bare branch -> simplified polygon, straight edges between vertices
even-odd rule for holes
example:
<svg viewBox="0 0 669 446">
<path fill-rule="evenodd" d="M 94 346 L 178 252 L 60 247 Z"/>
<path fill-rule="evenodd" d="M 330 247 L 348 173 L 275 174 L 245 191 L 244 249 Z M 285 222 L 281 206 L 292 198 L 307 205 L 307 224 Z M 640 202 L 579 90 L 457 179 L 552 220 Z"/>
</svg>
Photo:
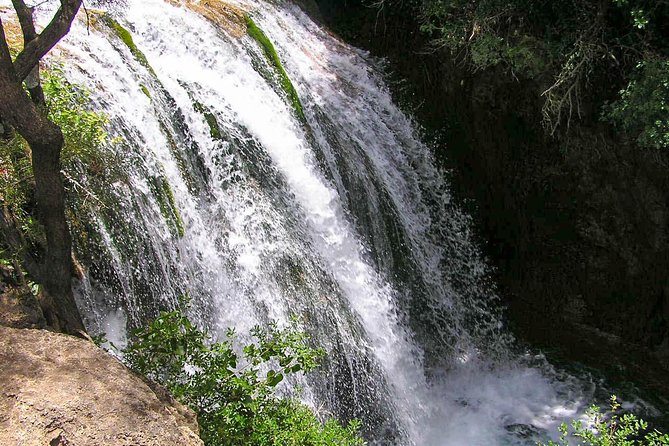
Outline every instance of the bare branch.
<svg viewBox="0 0 669 446">
<path fill-rule="evenodd" d="M 24 47 L 29 42 L 33 40 L 37 37 L 33 19 L 33 8 L 27 6 L 23 0 L 12 0 L 12 3 L 17 14 L 23 34 L 24 42 Z"/>
<path fill-rule="evenodd" d="M 73 184 L 75 191 L 82 193 L 87 197 L 84 201 L 88 198 L 90 198 L 94 201 L 99 204 L 102 209 L 108 209 L 108 207 L 89 189 L 84 186 L 70 175 L 64 170 L 61 170 L 61 173 L 65 179 L 69 182 Z"/>
<path fill-rule="evenodd" d="M 61 0 L 61 6 L 58 10 L 49 24 L 35 39 L 27 43 L 22 51 L 17 57 L 14 62 L 14 66 L 17 78 L 21 80 L 25 79 L 39 62 L 41 58 L 45 55 L 55 46 L 57 42 L 69 32 L 72 23 L 82 3 L 82 0 Z"/>
<path fill-rule="evenodd" d="M 589 35 L 577 42 L 574 49 L 564 63 L 553 84 L 543 92 L 542 96 L 546 98 L 542 108 L 543 120 L 543 125 L 549 130 L 551 135 L 555 134 L 559 126 L 564 122 L 568 129 L 574 116 L 582 118 L 581 90 L 587 82 L 588 76 L 591 70 L 592 62 L 605 51 L 598 42 L 591 41 Z"/>
<path fill-rule="evenodd" d="M 0 70 L 2 70 L 13 74 L 13 69 L 10 51 L 8 46 L 3 24 L 2 25 L 2 20 L 0 17 Z"/>
</svg>

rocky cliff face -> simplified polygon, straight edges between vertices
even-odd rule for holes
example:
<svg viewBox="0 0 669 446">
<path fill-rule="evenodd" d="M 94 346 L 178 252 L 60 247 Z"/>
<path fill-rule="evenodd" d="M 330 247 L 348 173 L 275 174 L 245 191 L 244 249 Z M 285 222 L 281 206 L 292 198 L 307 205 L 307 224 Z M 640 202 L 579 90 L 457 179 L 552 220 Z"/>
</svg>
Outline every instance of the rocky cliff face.
<svg viewBox="0 0 669 446">
<path fill-rule="evenodd" d="M 627 142 L 599 121 L 596 109 L 573 127 L 567 137 L 549 138 L 541 126 L 541 87 L 529 81 L 518 81 L 494 69 L 470 73 L 443 51 L 431 50 L 408 6 L 412 2 L 387 2 L 382 10 L 364 6 L 360 0 L 316 0 L 323 21 L 348 41 L 387 59 L 391 77 L 400 80 L 395 86 L 396 97 L 410 108 L 429 133 L 438 134 L 437 154 L 452 172 L 453 191 L 473 214 L 485 251 L 497 269 L 496 281 L 510 309 L 510 321 L 517 333 L 535 344 L 561 348 L 569 357 L 599 366 L 627 364 L 630 370 L 655 369 L 659 380 L 669 382 L 661 364 L 669 363 L 669 154 L 640 149 Z"/>
<path fill-rule="evenodd" d="M 165 390 L 149 385 L 114 358 L 90 342 L 70 336 L 42 330 L 0 327 L 0 444 L 30 446 L 59 445 L 94 446 L 105 445 L 160 446 L 201 446 L 195 414 L 170 397 Z"/>
</svg>

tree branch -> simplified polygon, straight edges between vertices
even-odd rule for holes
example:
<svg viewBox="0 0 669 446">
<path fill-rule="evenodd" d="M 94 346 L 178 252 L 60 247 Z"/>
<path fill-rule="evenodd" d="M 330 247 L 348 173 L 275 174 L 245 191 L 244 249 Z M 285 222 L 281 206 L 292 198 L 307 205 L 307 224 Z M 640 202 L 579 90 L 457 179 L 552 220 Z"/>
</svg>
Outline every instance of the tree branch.
<svg viewBox="0 0 669 446">
<path fill-rule="evenodd" d="M 0 73 L 5 73 L 8 78 L 12 79 L 14 72 L 9 48 L 7 42 L 2 20 L 0 17 Z M 12 137 L 13 133 L 11 125 L 4 120 L 0 112 L 0 139 L 9 139 Z"/>
<path fill-rule="evenodd" d="M 38 37 L 34 23 L 34 7 L 27 7 L 24 0 L 12 0 L 13 5 L 18 17 L 23 34 L 24 44 L 24 48 L 31 42 Z M 26 77 L 25 82 L 33 102 L 38 105 L 45 105 L 46 101 L 43 90 L 41 86 L 39 61 L 30 72 L 30 74 Z"/>
<path fill-rule="evenodd" d="M 3 24 L 2 25 L 2 20 L 0 17 L 0 70 L 7 71 L 5 72 L 13 73 L 13 69 L 10 51 L 8 46 Z"/>
<path fill-rule="evenodd" d="M 12 3 L 17 14 L 23 34 L 24 42 L 24 47 L 29 42 L 35 39 L 37 36 L 33 20 L 33 8 L 28 7 L 23 0 L 12 0 Z"/>
<path fill-rule="evenodd" d="M 21 80 L 25 79 L 39 62 L 41 58 L 45 55 L 55 46 L 57 42 L 69 32 L 72 23 L 81 5 L 83 0 L 61 0 L 61 6 L 58 10 L 49 24 L 36 38 L 26 44 L 23 50 L 17 57 L 14 62 L 14 67 L 17 78 Z"/>
</svg>

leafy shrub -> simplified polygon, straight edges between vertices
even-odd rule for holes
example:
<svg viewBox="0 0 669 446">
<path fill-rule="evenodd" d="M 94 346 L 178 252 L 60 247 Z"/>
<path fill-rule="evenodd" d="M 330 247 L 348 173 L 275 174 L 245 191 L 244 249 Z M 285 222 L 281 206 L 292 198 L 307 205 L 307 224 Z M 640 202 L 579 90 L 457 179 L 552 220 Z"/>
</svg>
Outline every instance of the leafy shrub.
<svg viewBox="0 0 669 446">
<path fill-rule="evenodd" d="M 145 328 L 134 332 L 135 339 L 124 352 L 124 357 L 132 369 L 163 385 L 179 400 L 193 409 L 197 414 L 203 440 L 207 446 L 230 445 L 262 445 L 281 446 L 288 445 L 323 446 L 327 445 L 356 446 L 366 444 L 357 434 L 360 424 L 354 420 L 346 428 L 331 419 L 322 424 L 309 408 L 295 399 L 277 397 L 275 393 L 276 387 L 287 375 L 310 371 L 317 367 L 318 361 L 324 354 L 323 350 L 310 347 L 306 335 L 294 327 L 282 331 L 272 324 L 267 330 L 257 327 L 252 331 L 255 341 L 247 345 L 238 353 L 234 348 L 236 337 L 233 330 L 229 330 L 225 340 L 216 342 L 205 332 L 194 326 L 190 320 L 179 311 L 163 312 Z"/>
<path fill-rule="evenodd" d="M 631 133 L 637 135 L 637 141 L 641 147 L 661 149 L 662 148 L 669 148 L 669 60 L 655 60 L 642 61 L 637 65 L 636 74 L 626 87 L 620 91 L 620 98 L 605 108 L 604 117 Z"/>
<path fill-rule="evenodd" d="M 110 140 L 107 131 L 108 117 L 103 113 L 90 111 L 90 91 L 83 86 L 72 83 L 67 80 L 61 66 L 53 65 L 42 72 L 42 86 L 45 94 L 49 118 L 61 128 L 65 141 L 61 157 L 65 169 L 72 169 L 74 163 L 79 162 L 92 172 L 100 173 L 113 164 L 110 151 L 104 150 L 104 146 Z"/>
<path fill-rule="evenodd" d="M 558 443 L 550 441 L 546 444 L 540 444 L 540 446 L 566 446 L 573 445 L 569 438 L 578 439 L 578 446 L 669 446 L 669 435 L 654 431 L 647 433 L 648 426 L 646 422 L 631 414 L 619 414 L 620 406 L 615 396 L 611 396 L 611 412 L 610 416 L 603 415 L 597 406 L 592 406 L 587 412 L 588 423 L 584 425 L 581 421 L 574 420 L 571 425 L 571 433 L 568 425 L 564 423 L 560 426 L 561 436 Z"/>
</svg>

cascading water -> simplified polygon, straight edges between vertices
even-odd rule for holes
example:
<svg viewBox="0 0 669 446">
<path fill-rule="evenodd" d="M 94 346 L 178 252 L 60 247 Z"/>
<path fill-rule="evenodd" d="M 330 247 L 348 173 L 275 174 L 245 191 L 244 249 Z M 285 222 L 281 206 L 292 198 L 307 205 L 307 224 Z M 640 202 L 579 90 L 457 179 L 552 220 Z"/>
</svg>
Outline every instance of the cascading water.
<svg viewBox="0 0 669 446">
<path fill-rule="evenodd" d="M 283 323 L 298 314 L 304 327 L 330 354 L 322 372 L 307 382 L 308 398 L 341 418 L 359 417 L 372 444 L 457 445 L 531 444 L 577 410 L 584 396 L 581 386 L 551 371 L 540 358 L 525 358 L 512 353 L 512 343 L 502 326 L 493 291 L 486 283 L 487 270 L 473 242 L 468 218 L 451 203 L 447 185 L 409 119 L 395 106 L 374 65 L 361 52 L 348 47 L 319 28 L 294 5 L 256 1 L 242 3 L 130 0 L 107 15 L 94 11 L 78 22 L 58 49 L 71 81 L 90 88 L 95 107 L 109 116 L 113 164 L 106 175 L 96 175 L 83 167 L 77 184 L 95 198 L 72 198 L 76 252 L 88 272 L 77 291 L 91 332 L 103 331 L 121 345 L 126 326 L 135 326 L 187 295 L 193 300 L 193 317 L 216 333 L 232 325 L 241 333 L 271 320 Z M 283 66 L 276 66 L 266 45 L 246 33 L 245 14 L 272 40 Z M 284 68 L 299 97 L 297 101 L 286 84 Z"/>
</svg>

